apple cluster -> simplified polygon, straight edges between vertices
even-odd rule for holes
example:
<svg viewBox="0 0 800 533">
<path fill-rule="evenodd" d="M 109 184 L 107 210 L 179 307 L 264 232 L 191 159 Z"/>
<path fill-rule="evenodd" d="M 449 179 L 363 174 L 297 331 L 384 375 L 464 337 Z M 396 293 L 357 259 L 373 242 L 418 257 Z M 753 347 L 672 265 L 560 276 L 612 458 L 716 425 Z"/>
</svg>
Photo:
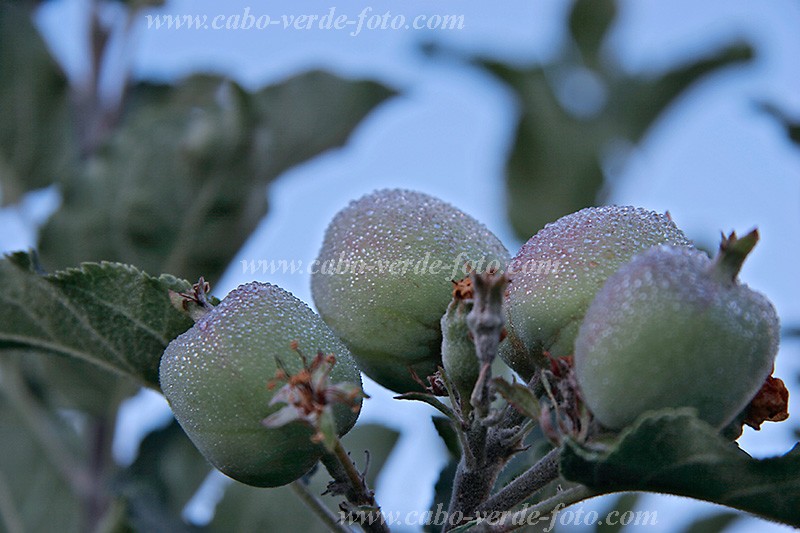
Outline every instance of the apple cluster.
<svg viewBox="0 0 800 533">
<path fill-rule="evenodd" d="M 291 482 L 309 471 L 324 452 L 309 423 L 264 424 L 280 410 L 270 380 L 310 371 L 294 351 L 334 355 L 336 363 L 325 377 L 334 388 L 343 384 L 362 385 L 359 370 L 378 383 L 397 392 L 421 391 L 423 380 L 443 365 L 442 352 L 450 354 L 443 364 L 460 389 L 468 390 L 478 368 L 473 360 L 462 364 L 451 354 L 473 354 L 464 320 L 465 308 L 454 301 L 454 287 L 476 269 L 504 270 L 509 279 L 504 302 L 507 337 L 500 346 L 500 357 L 526 380 L 546 364 L 548 356 L 574 356 L 574 368 L 582 397 L 599 423 L 614 430 L 627 426 L 645 411 L 668 407 L 693 407 L 700 418 L 721 429 L 746 407 L 771 372 L 778 345 L 779 327 L 775 310 L 768 300 L 736 280 L 741 266 L 758 235 L 725 238 L 714 260 L 695 248 L 669 216 L 639 208 L 611 206 L 584 209 L 549 224 L 533 236 L 512 259 L 500 240 L 478 221 L 439 199 L 415 191 L 379 190 L 351 203 L 335 216 L 325 234 L 318 261 L 360 266 L 313 273 L 311 281 L 313 299 L 319 315 L 280 287 L 254 282 L 237 288 L 168 346 L 160 365 L 161 387 L 180 424 L 204 456 L 225 474 L 254 486 L 276 486 Z M 333 404 L 336 434 L 345 434 L 356 422 L 358 405 Z M 456 266 L 452 269 L 382 269 L 385 264 L 417 265 L 421 263 Z"/>
</svg>

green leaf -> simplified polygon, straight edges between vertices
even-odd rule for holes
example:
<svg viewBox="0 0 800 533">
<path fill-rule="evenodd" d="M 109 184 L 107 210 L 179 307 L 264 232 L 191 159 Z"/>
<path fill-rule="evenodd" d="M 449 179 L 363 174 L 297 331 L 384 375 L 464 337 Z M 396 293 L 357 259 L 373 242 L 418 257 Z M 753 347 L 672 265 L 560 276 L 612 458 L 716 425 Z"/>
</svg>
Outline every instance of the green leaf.
<svg viewBox="0 0 800 533">
<path fill-rule="evenodd" d="M 429 393 L 415 392 L 408 392 L 410 393 L 405 393 L 395 396 L 394 399 L 402 400 L 419 401 L 427 404 L 433 407 L 452 420 L 457 420 L 455 413 L 446 405 L 434 395 Z"/>
<path fill-rule="evenodd" d="M 25 3 L 0 0 L 0 73 L 0 125 L 0 205 L 15 203 L 24 192 L 50 185 L 64 172 L 69 161 L 71 144 L 68 110 L 68 89 L 66 77 L 50 55 L 45 44 L 32 23 L 31 6 Z"/>
<path fill-rule="evenodd" d="M 267 184 L 289 168 L 346 141 L 349 134 L 371 109 L 391 94 L 389 90 L 373 82 L 351 81 L 314 71 L 251 94 L 231 81 L 212 76 L 193 76 L 174 86 L 141 83 L 131 89 L 122 122 L 106 143 L 67 176 L 62 187 L 63 205 L 41 231 L 40 249 L 44 261 L 58 269 L 84 261 L 108 260 L 136 265 L 148 272 L 170 272 L 192 281 L 202 276 L 214 283 L 267 212 Z"/>
<path fill-rule="evenodd" d="M 436 518 L 438 513 L 442 512 L 447 513 L 450 502 L 454 479 L 457 471 L 458 463 L 458 459 L 451 459 L 448 463 L 442 470 L 434 487 L 434 497 L 430 509 L 430 515 L 433 523 L 424 525 L 424 531 L 432 533 L 440 533 L 443 529 L 443 524 L 437 522 Z"/>
<path fill-rule="evenodd" d="M 446 417 L 432 416 L 431 418 L 437 432 L 442 439 L 450 455 L 451 459 L 457 459 L 461 457 L 461 446 L 458 435 L 451 419 Z"/>
<path fill-rule="evenodd" d="M 520 119 L 506 169 L 506 180 L 509 215 L 513 228 L 521 238 L 527 239 L 547 223 L 583 207 L 594 205 L 603 182 L 599 149 L 609 137 L 601 128 L 606 124 L 570 116 L 560 105 L 554 94 L 545 70 L 541 68 L 518 70 L 494 63 L 485 63 L 486 67 L 508 84 L 517 92 L 521 109 Z"/>
<path fill-rule="evenodd" d="M 567 479 L 585 484 L 593 489 L 605 492 L 628 491 L 647 491 L 680 495 L 716 503 L 749 512 L 762 517 L 800 527 L 800 444 L 783 456 L 759 460 L 750 457 L 733 443 L 723 440 L 714 429 L 697 419 L 690 410 L 668 410 L 643 415 L 635 424 L 624 431 L 613 444 L 602 450 L 585 448 L 568 441 L 561 458 L 561 472 Z"/>
<path fill-rule="evenodd" d="M 784 129 L 791 142 L 800 147 L 800 121 L 795 117 L 790 116 L 772 104 L 767 102 L 761 102 L 758 106 L 759 110 L 772 116 Z"/>
<path fill-rule="evenodd" d="M 77 358 L 133 378 L 143 384 L 158 390 L 158 368 L 161 355 L 169 342 L 192 325 L 191 320 L 170 305 L 168 290 L 185 291 L 191 287 L 189 283 L 167 275 L 152 277 L 130 266 L 110 263 L 85 263 L 79 268 L 48 274 L 38 273 L 34 257 L 24 253 L 16 253 L 0 261 L 0 349 L 28 350 Z"/>
<path fill-rule="evenodd" d="M 127 520 L 135 530 L 156 533 L 195 531 L 199 529 L 184 522 L 181 517 L 182 510 L 203 482 L 211 468 L 205 459 L 196 449 L 177 423 L 173 421 L 166 427 L 150 433 L 141 443 L 136 461 L 129 467 L 117 475 L 113 485 L 115 494 L 126 502 Z"/>
<path fill-rule="evenodd" d="M 693 84 L 702 78 L 725 67 L 744 63 L 753 58 L 753 50 L 748 44 L 735 42 L 684 65 L 680 66 L 653 79 L 645 77 L 635 77 L 631 78 L 615 72 L 615 80 L 609 104 L 609 112 L 623 136 L 631 140 L 636 141 L 644 136 L 653 123 L 664 113 L 668 106 L 682 95 Z"/>
<path fill-rule="evenodd" d="M 617 4 L 615 0 L 577 0 L 573 5 L 568 21 L 570 32 L 585 61 L 592 64 L 598 64 L 600 49 L 607 32 L 617 13 Z"/>
</svg>

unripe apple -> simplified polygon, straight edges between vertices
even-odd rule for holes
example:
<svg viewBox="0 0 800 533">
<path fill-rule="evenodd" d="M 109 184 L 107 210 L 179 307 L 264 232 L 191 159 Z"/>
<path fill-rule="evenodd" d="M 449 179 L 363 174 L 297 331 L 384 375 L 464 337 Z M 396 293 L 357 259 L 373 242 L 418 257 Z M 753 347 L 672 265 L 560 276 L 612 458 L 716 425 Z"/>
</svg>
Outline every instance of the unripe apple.
<svg viewBox="0 0 800 533">
<path fill-rule="evenodd" d="M 420 385 L 412 378 L 412 370 L 422 379 L 434 373 L 441 362 L 442 335 L 440 321 L 451 299 L 452 283 L 467 276 L 466 264 L 480 272 L 493 267 L 503 271 L 508 260 L 508 252 L 496 237 L 482 224 L 449 204 L 423 193 L 397 189 L 377 191 L 352 202 L 335 216 L 326 232 L 311 283 L 314 302 L 324 320 L 350 349 L 362 370 L 375 381 L 397 392 L 421 391 Z"/>
<path fill-rule="evenodd" d="M 765 297 L 737 281 L 737 274 L 744 258 L 756 242 L 757 234 L 753 233 L 741 239 L 732 236 L 724 240 L 719 254 L 713 262 L 705 253 L 692 249 L 660 246 L 639 254 L 610 277 L 588 309 L 576 341 L 575 370 L 584 400 L 601 424 L 616 430 L 630 424 L 645 411 L 662 408 L 694 407 L 700 418 L 717 428 L 724 427 L 745 408 L 771 373 L 779 341 L 779 322 L 774 308 Z"/>
<path fill-rule="evenodd" d="M 640 208 L 617 206 L 587 208 L 566 216 L 546 226 L 526 242 L 510 264 L 508 272 L 510 280 L 506 295 L 506 323 L 508 338 L 501 346 L 500 357 L 524 378 L 529 379 L 537 368 L 545 363 L 545 351 L 556 357 L 573 354 L 575 337 L 587 308 L 608 277 L 637 253 L 659 244 L 690 246 L 690 242 L 668 216 Z"/>
<path fill-rule="evenodd" d="M 295 342 L 307 355 L 322 352 L 335 355 L 337 361 L 329 377 L 333 383 L 349 382 L 361 386 L 360 374 L 347 349 L 309 307 L 286 291 L 274 285 L 253 282 L 234 289 L 221 303 L 199 319 L 192 328 L 172 341 L 167 347 L 160 364 L 160 385 L 179 423 L 195 445 L 214 466 L 227 475 L 246 484 L 257 486 L 279 486 L 294 481 L 311 469 L 321 455 L 323 447 L 311 441 L 315 431 L 307 424 L 294 422 L 275 428 L 264 427 L 262 421 L 282 407 L 269 404 L 276 391 L 267 387 L 276 374 L 279 359 L 286 371 L 294 375 L 303 368 L 302 360 L 292 347 Z M 344 434 L 354 425 L 357 415 L 349 405 L 333 405 L 338 434 Z"/>
<path fill-rule="evenodd" d="M 441 320 L 443 338 L 441 350 L 443 367 L 449 380 L 458 393 L 461 404 L 462 413 L 468 413 L 471 408 L 470 399 L 480 373 L 480 365 L 475 346 L 469 330 L 467 317 L 474 304 L 471 299 L 467 300 L 454 297 Z"/>
</svg>

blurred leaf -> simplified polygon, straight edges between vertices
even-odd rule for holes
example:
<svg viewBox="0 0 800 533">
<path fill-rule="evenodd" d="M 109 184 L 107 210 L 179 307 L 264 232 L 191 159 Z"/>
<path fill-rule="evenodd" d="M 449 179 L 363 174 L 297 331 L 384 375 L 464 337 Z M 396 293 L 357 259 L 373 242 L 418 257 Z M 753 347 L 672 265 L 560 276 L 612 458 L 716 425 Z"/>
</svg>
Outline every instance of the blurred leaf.
<svg viewBox="0 0 800 533">
<path fill-rule="evenodd" d="M 227 488 L 225 496 L 218 506 L 216 514 L 208 529 L 211 532 L 227 533 L 233 531 L 301 531 L 311 533 L 324 533 L 328 529 L 308 510 L 292 491 L 290 487 L 283 487 L 271 489 L 258 489 L 238 483 L 234 483 Z M 374 424 L 357 425 L 357 426 L 343 438 L 343 443 L 359 468 L 363 470 L 366 457 L 363 450 L 369 450 L 370 464 L 367 479 L 369 486 L 373 488 L 378 475 L 395 444 L 399 435 L 396 431 Z M 323 492 L 330 478 L 320 466 L 311 479 L 310 491 L 318 495 Z M 338 514 L 338 498 L 322 497 L 322 499 L 334 513 Z"/>
<path fill-rule="evenodd" d="M 455 477 L 458 465 L 458 461 L 452 458 L 442 470 L 438 479 L 434 487 L 434 497 L 430 507 L 431 517 L 431 523 L 424 526 L 424 531 L 432 533 L 440 533 L 443 529 L 443 524 L 436 518 L 443 511 L 446 515 L 449 505 L 453 487 L 453 481 Z"/>
<path fill-rule="evenodd" d="M 377 424 L 360 424 L 342 438 L 343 445 L 350 453 L 356 465 L 362 472 L 366 466 L 367 450 L 369 454 L 369 468 L 367 474 L 367 485 L 374 489 L 378 477 L 399 438 L 399 432 Z"/>
<path fill-rule="evenodd" d="M 146 531 L 150 533 L 200 531 L 200 528 L 185 523 L 181 517 L 182 510 L 203 482 L 211 469 L 207 461 L 196 449 L 177 423 L 174 421 L 167 426 L 151 433 L 142 441 L 136 461 L 119 474 L 115 482 L 115 493 L 126 501 L 128 520 L 136 531 Z"/>
<path fill-rule="evenodd" d="M 611 512 L 615 511 L 619 512 L 616 516 L 623 516 L 626 512 L 634 510 L 640 498 L 640 493 L 624 493 L 616 498 L 607 509 L 606 516 Z M 596 524 L 595 531 L 598 533 L 615 533 L 621 531 L 625 527 L 616 519 L 614 524 L 610 524 L 606 521 Z"/>
<path fill-rule="evenodd" d="M 41 440 L 34 435 L 31 424 L 36 421 L 19 413 L 11 404 L 8 398 L 8 386 L 5 382 L 0 392 L 0 440 L 3 452 L 0 456 L 0 529 L 11 531 L 10 523 L 21 526 L 21 531 L 52 531 L 54 524 L 58 523 L 58 531 L 66 533 L 83 531 L 83 504 L 65 478 L 65 471 L 58 468 L 53 459 L 45 453 L 40 444 Z M 65 425 L 52 425 L 64 431 L 70 431 Z M 63 448 L 63 442 L 55 444 Z"/>
<path fill-rule="evenodd" d="M 140 84 L 132 89 L 120 127 L 102 147 L 64 180 L 62 207 L 42 230 L 40 248 L 45 262 L 59 268 L 85 261 L 107 260 L 133 264 L 147 272 L 170 272 L 191 281 L 203 276 L 215 282 L 267 211 L 266 185 L 289 168 L 325 150 L 342 145 L 354 128 L 370 110 L 392 93 L 378 83 L 350 81 L 314 71 L 251 94 L 229 81 L 211 76 L 194 76 L 174 86 Z"/>
<path fill-rule="evenodd" d="M 628 74 L 617 66 L 599 58 L 599 48 L 614 18 L 616 3 L 609 0 L 577 0 L 569 19 L 570 32 L 581 53 L 579 58 L 567 49 L 550 64 L 523 69 L 514 68 L 491 61 L 480 61 L 483 66 L 509 85 L 517 93 L 521 112 L 514 143 L 507 164 L 506 174 L 509 217 L 518 237 L 527 239 L 547 223 L 580 209 L 603 201 L 604 167 L 615 144 L 637 143 L 674 101 L 681 97 L 692 84 L 723 67 L 741 63 L 753 56 L 749 45 L 735 43 L 657 76 Z M 614 164 L 625 164 L 620 150 L 614 150 L 621 159 Z"/>
<path fill-rule="evenodd" d="M 47 186 L 56 181 L 65 170 L 69 160 L 70 125 L 67 106 L 68 90 L 66 77 L 50 55 L 45 44 L 34 27 L 31 16 L 31 5 L 7 0 L 0 0 L 0 93 L 0 168 L 0 204 L 14 203 L 27 191 Z"/>
<path fill-rule="evenodd" d="M 721 512 L 696 520 L 684 528 L 680 533 L 721 533 L 726 530 L 735 522 L 741 519 L 742 515 L 738 513 L 726 512 Z"/>
<path fill-rule="evenodd" d="M 325 533 L 329 530 L 306 508 L 289 487 L 259 489 L 238 483 L 233 483 L 226 489 L 225 496 L 218 506 L 213 520 L 205 531 L 212 533 L 227 533 L 235 531 L 299 531 L 310 533 Z M 317 486 L 311 490 L 318 495 L 323 491 Z"/>
<path fill-rule="evenodd" d="M 461 457 L 461 447 L 458 435 L 451 420 L 446 417 L 436 416 L 432 416 L 432 421 L 437 432 L 442 439 L 450 455 L 451 459 L 457 459 Z"/>
<path fill-rule="evenodd" d="M 685 410 L 667 410 L 644 415 L 605 450 L 586 449 L 570 441 L 562 453 L 561 472 L 567 478 L 603 492 L 630 491 L 646 491 L 680 495 L 720 504 L 749 512 L 765 518 L 796 526 L 800 525 L 800 444 L 783 456 L 760 460 L 753 459 L 731 442 L 723 440 L 715 430 Z"/>
<path fill-rule="evenodd" d="M 544 71 L 539 68 L 521 72 L 499 64 L 485 64 L 488 68 L 505 81 L 519 94 L 521 115 L 506 170 L 508 207 L 512 225 L 519 237 L 527 239 L 547 223 L 576 210 L 594 204 L 603 181 L 598 149 L 606 137 L 599 127 L 604 125 L 575 119 L 562 109 L 550 87 Z"/>
<path fill-rule="evenodd" d="M 612 0 L 577 0 L 573 5 L 568 21 L 570 32 L 584 59 L 587 63 L 596 64 L 601 46 L 608 30 L 616 15 L 616 2 Z"/>
<path fill-rule="evenodd" d="M 786 133 L 791 141 L 796 145 L 800 145 L 800 122 L 795 118 L 789 116 L 771 103 L 763 102 L 757 105 L 760 110 L 770 115 L 777 120 L 786 131 Z"/>
<path fill-rule="evenodd" d="M 27 349 L 21 356 L 21 363 L 26 379 L 38 389 L 48 405 L 55 409 L 67 409 L 76 410 L 95 416 L 113 416 L 120 402 L 137 391 L 138 383 L 124 378 L 119 374 L 80 359 L 54 356 L 50 353 Z"/>
<path fill-rule="evenodd" d="M 693 84 L 705 76 L 722 68 L 748 61 L 753 58 L 753 50 L 746 43 L 734 43 L 723 48 L 652 79 L 645 77 L 629 77 L 617 74 L 609 103 L 609 119 L 616 121 L 619 134 L 633 141 L 638 141 L 659 118 L 671 103 L 677 99 Z"/>
<path fill-rule="evenodd" d="M 165 4 L 165 0 L 115 0 L 125 4 L 128 4 L 134 8 L 160 7 Z"/>
<path fill-rule="evenodd" d="M 95 264 L 85 263 L 81 267 L 47 275 L 38 273 L 34 257 L 24 253 L 16 253 L 0 262 L 0 349 L 24 349 L 78 358 L 131 377 L 146 385 L 158 390 L 158 367 L 161 354 L 170 341 L 191 326 L 191 320 L 170 305 L 168 289 L 187 291 L 191 285 L 166 274 L 156 278 L 128 266 L 109 263 Z"/>
</svg>

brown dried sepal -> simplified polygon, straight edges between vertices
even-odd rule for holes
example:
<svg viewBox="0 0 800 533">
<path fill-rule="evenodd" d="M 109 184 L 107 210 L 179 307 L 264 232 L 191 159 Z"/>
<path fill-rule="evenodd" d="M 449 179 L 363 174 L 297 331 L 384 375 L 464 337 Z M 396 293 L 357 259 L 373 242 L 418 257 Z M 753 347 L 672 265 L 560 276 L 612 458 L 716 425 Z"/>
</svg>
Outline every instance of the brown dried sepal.
<svg viewBox="0 0 800 533">
<path fill-rule="evenodd" d="M 441 368 L 431 375 L 426 377 L 428 383 L 427 384 L 422 380 L 414 369 L 409 366 L 408 369 L 412 379 L 422 387 L 426 392 L 435 396 L 445 397 L 449 396 L 448 391 L 443 378 L 442 377 L 442 370 Z"/>
<path fill-rule="evenodd" d="M 744 423 L 756 430 L 759 430 L 762 423 L 766 421 L 773 422 L 779 422 L 785 420 L 789 417 L 788 408 L 788 401 L 789 393 L 784 383 L 781 379 L 769 376 L 747 408 Z"/>
<path fill-rule="evenodd" d="M 471 276 L 468 276 L 459 281 L 452 281 L 453 285 L 453 289 L 452 298 L 457 301 L 473 300 L 474 296 L 474 291 Z"/>
<path fill-rule="evenodd" d="M 262 421 L 263 426 L 274 428 L 296 421 L 304 422 L 317 430 L 311 441 L 319 443 L 336 436 L 326 434 L 328 427 L 327 422 L 332 420 L 332 406 L 337 403 L 347 405 L 355 413 L 360 411 L 361 399 L 368 397 L 359 386 L 349 383 L 331 383 L 329 377 L 331 371 L 336 363 L 335 355 L 319 352 L 310 363 L 299 349 L 299 344 L 294 340 L 290 345 L 291 349 L 298 354 L 302 361 L 302 367 L 297 373 L 291 374 L 280 361 L 276 360 L 278 367 L 274 378 L 267 383 L 267 389 L 273 390 L 280 386 L 270 401 L 270 405 L 285 404 L 285 406 Z"/>
</svg>

